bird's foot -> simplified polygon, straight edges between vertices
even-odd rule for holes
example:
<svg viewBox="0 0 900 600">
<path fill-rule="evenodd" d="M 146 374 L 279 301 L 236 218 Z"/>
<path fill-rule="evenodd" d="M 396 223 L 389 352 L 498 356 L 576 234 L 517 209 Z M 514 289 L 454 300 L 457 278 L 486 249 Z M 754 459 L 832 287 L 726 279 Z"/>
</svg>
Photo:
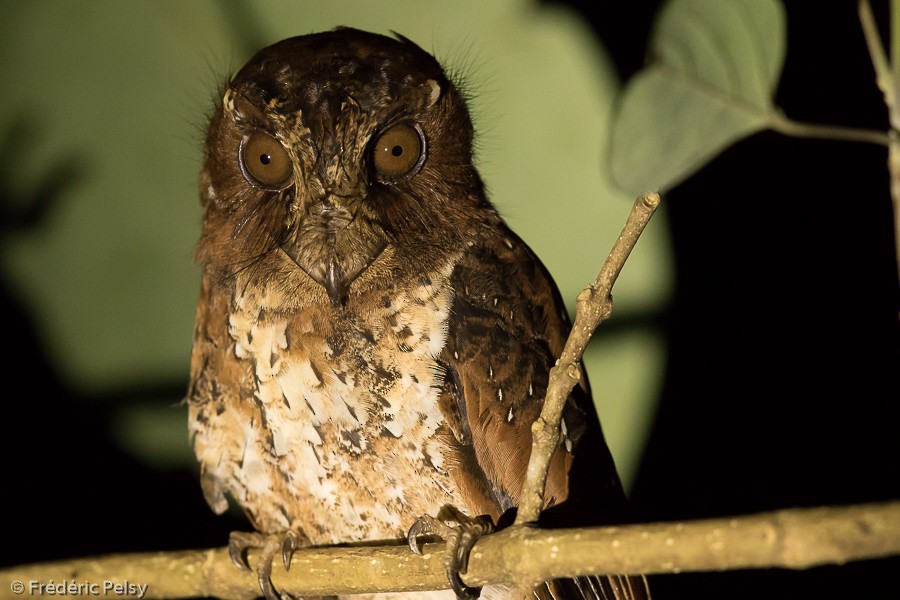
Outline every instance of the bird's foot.
<svg viewBox="0 0 900 600">
<path fill-rule="evenodd" d="M 276 554 L 280 552 L 285 570 L 289 570 L 294 551 L 303 545 L 308 545 L 308 540 L 303 535 L 293 531 L 288 531 L 280 534 L 267 534 L 256 532 L 232 532 L 229 538 L 229 555 L 233 563 L 242 570 L 248 571 L 255 570 L 258 579 L 260 590 L 267 600 L 292 600 L 292 596 L 285 592 L 276 590 L 271 580 L 272 569 Z M 248 560 L 246 551 L 251 548 L 257 548 L 261 551 L 252 570 Z"/>
<path fill-rule="evenodd" d="M 459 575 L 466 573 L 471 549 L 481 537 L 494 531 L 494 525 L 487 515 L 471 518 L 451 507 L 447 506 L 442 509 L 437 517 L 426 515 L 418 518 L 409 530 L 407 536 L 409 547 L 417 554 L 421 554 L 417 541 L 418 536 L 433 534 L 445 540 L 447 550 L 444 559 L 444 566 L 452 589 L 459 600 L 471 600 L 480 597 L 481 588 L 466 586 Z"/>
</svg>

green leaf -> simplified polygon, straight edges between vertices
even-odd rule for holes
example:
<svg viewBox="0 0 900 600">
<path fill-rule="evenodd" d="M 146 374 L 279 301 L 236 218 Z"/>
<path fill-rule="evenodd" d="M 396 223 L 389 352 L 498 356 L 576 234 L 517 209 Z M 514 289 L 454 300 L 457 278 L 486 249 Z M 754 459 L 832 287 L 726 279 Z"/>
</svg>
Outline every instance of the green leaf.
<svg viewBox="0 0 900 600">
<path fill-rule="evenodd" d="M 775 110 L 772 99 L 783 63 L 785 47 L 785 18 L 783 8 L 777 0 L 671 0 L 660 12 L 650 45 L 650 64 L 629 81 L 622 93 L 612 127 L 611 140 L 611 171 L 616 184 L 632 194 L 655 190 L 663 191 L 682 181 L 735 141 L 767 127 Z"/>
</svg>

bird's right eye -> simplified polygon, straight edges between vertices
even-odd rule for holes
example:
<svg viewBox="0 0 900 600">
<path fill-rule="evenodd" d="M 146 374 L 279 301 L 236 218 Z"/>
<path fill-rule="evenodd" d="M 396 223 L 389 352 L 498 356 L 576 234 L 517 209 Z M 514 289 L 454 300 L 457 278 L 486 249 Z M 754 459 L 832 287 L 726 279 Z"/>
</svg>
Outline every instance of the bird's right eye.
<svg viewBox="0 0 900 600">
<path fill-rule="evenodd" d="M 379 179 L 386 183 L 393 183 L 416 174 L 421 167 L 426 157 L 424 136 L 418 126 L 404 122 L 395 125 L 386 130 L 379 136 L 371 150 L 373 164 Z"/>
<path fill-rule="evenodd" d="M 254 186 L 269 190 L 276 191 L 284 189 L 290 184 L 293 172 L 293 164 L 289 153 L 278 139 L 265 131 L 257 131 L 244 138 L 240 148 L 240 162 L 242 171 L 246 179 Z"/>
</svg>

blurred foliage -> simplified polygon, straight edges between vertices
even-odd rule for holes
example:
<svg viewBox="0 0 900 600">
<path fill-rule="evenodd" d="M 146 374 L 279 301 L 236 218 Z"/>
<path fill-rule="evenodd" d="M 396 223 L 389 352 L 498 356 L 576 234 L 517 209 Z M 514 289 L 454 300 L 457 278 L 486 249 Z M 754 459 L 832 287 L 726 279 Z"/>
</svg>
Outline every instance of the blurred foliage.
<svg viewBox="0 0 900 600">
<path fill-rule="evenodd" d="M 618 185 L 635 194 L 648 190 L 666 190 L 687 178 L 732 143 L 766 127 L 775 109 L 772 100 L 784 60 L 786 41 L 786 27 L 784 9 L 778 0 L 672 0 L 661 9 L 650 42 L 648 66 L 632 78 L 625 87 L 612 130 L 611 170 Z"/>
<path fill-rule="evenodd" d="M 443 2 L 435 1 L 236 2 L 96 1 L 88 3 L 40 0 L 0 3 L 0 75 L 5 85 L 0 101 L 0 133 L 15 141 L 3 148 L 3 187 L 26 197 L 60 174 L 60 163 L 79 165 L 73 185 L 67 186 L 36 228 L 6 235 L 0 246 L 0 269 L 33 315 L 44 345 L 70 386 L 89 393 L 162 381 L 186 381 L 199 273 L 191 258 L 201 219 L 195 186 L 201 158 L 205 115 L 224 79 L 259 47 L 286 37 L 347 25 L 384 33 L 396 30 L 436 54 L 469 92 L 479 137 L 477 157 L 492 199 L 511 224 L 545 261 L 569 303 L 597 273 L 629 210 L 631 198 L 615 190 L 604 168 L 609 115 L 619 85 L 603 49 L 576 14 L 560 7 L 543 7 L 524 0 Z M 628 479 L 643 440 L 661 373 L 663 343 L 652 333 L 639 329 L 606 338 L 588 356 L 588 367 L 608 437 Z M 670 270 L 663 228 L 652 223 L 616 287 L 616 314 L 658 310 L 669 296 Z M 118 437 L 143 454 L 172 454 L 166 429 L 185 431 L 181 449 L 189 461 L 184 413 L 165 403 L 156 405 L 161 417 L 150 417 L 143 406 L 118 421 L 129 433 Z"/>
</svg>

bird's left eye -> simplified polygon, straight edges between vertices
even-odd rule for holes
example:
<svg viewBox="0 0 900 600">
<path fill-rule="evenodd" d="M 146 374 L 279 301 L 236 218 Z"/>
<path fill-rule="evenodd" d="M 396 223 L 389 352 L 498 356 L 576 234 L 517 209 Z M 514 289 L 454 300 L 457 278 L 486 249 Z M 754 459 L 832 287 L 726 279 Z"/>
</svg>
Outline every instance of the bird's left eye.
<svg viewBox="0 0 900 600">
<path fill-rule="evenodd" d="M 425 158 L 425 148 L 424 137 L 418 127 L 408 123 L 400 123 L 385 130 L 377 139 L 372 149 L 372 161 L 378 176 L 384 182 L 391 183 L 415 174 L 421 167 Z"/>
<path fill-rule="evenodd" d="M 289 154 L 282 144 L 273 136 L 263 131 L 256 131 L 245 138 L 241 145 L 240 152 L 240 161 L 243 174 L 248 181 L 255 186 L 274 191 L 284 189 L 290 183 L 293 170 L 293 165 Z"/>
</svg>

